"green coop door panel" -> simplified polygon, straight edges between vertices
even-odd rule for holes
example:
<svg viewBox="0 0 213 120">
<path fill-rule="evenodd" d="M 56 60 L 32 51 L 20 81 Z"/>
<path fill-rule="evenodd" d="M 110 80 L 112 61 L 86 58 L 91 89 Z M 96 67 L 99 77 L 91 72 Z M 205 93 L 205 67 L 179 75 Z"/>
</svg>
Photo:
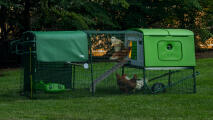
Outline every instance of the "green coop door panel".
<svg viewBox="0 0 213 120">
<path fill-rule="evenodd" d="M 168 61 L 172 60 L 177 61 L 182 59 L 182 45 L 180 41 L 167 41 L 161 40 L 163 41 L 159 41 L 157 47 L 158 45 L 158 54 L 159 60 L 164 61 Z"/>
<path fill-rule="evenodd" d="M 131 59 L 136 60 L 137 60 L 137 41 L 132 41 L 132 48 L 131 55 Z"/>
</svg>

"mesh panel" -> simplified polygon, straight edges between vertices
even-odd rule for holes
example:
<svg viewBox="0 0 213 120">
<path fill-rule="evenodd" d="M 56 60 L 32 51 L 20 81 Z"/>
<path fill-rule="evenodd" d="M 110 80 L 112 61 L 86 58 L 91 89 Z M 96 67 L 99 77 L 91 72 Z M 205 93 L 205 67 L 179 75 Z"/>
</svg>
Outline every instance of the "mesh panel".
<svg viewBox="0 0 213 120">
<path fill-rule="evenodd" d="M 152 92 L 159 92 L 153 90 L 155 85 L 159 83 L 159 84 L 163 84 L 164 88 L 165 86 L 165 91 L 163 92 L 172 93 L 193 93 L 194 89 L 193 69 L 183 69 L 179 70 L 150 70 L 146 71 L 146 75 L 147 83 L 148 86 Z M 159 90 L 162 92 L 161 90 L 163 89 Z"/>
<path fill-rule="evenodd" d="M 67 89 L 71 89 L 72 75 L 72 65 L 71 65 L 64 63 L 43 63 L 39 62 L 37 67 L 36 76 L 35 82 L 38 82 L 43 81 L 45 83 L 57 83 L 65 85 L 66 90 Z"/>
</svg>

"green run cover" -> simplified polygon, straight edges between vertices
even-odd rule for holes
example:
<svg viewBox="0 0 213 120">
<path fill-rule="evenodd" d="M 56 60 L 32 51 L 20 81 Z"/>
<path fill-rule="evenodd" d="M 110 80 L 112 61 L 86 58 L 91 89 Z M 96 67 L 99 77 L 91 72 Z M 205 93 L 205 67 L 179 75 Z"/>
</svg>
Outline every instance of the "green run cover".
<svg viewBox="0 0 213 120">
<path fill-rule="evenodd" d="M 36 48 L 37 60 L 43 62 L 82 62 L 88 60 L 88 44 L 87 35 L 85 32 L 81 31 L 52 31 L 44 32 L 40 31 L 38 32 L 33 32 L 35 36 L 36 42 Z"/>
</svg>

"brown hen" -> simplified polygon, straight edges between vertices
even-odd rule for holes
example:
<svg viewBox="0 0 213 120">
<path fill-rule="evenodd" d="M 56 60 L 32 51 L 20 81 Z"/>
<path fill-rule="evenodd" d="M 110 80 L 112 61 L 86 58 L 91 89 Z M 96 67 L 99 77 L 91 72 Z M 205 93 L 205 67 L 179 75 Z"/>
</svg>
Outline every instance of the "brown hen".
<svg viewBox="0 0 213 120">
<path fill-rule="evenodd" d="M 122 76 L 120 76 L 120 75 L 116 73 L 117 81 L 117 83 L 119 87 L 122 92 L 128 93 L 134 90 L 136 86 L 136 83 L 137 77 L 135 74 L 133 78 L 129 80 L 127 78 L 126 80 L 126 75 L 125 74 Z"/>
</svg>

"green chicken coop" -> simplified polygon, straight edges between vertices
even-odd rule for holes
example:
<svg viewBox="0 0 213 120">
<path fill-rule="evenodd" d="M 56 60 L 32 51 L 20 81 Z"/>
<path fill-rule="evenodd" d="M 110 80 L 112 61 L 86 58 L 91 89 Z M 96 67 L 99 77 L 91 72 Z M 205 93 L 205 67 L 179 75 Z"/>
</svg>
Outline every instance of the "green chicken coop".
<svg viewBox="0 0 213 120">
<path fill-rule="evenodd" d="M 11 45 L 15 53 L 21 55 L 23 68 L 22 83 L 23 93 L 31 97 L 37 96 L 39 94 L 48 94 L 52 93 L 57 94 L 65 94 L 69 93 L 81 95 L 85 95 L 85 93 L 100 94 L 110 94 L 121 93 L 117 80 L 116 74 L 128 76 L 130 79 L 135 75 L 137 79 L 133 90 L 127 92 L 158 93 L 164 92 L 187 93 L 196 93 L 196 79 L 195 64 L 194 35 L 192 31 L 181 29 L 142 29 L 138 28 L 125 31 L 31 31 L 23 33 L 21 40 L 12 41 Z"/>
</svg>

